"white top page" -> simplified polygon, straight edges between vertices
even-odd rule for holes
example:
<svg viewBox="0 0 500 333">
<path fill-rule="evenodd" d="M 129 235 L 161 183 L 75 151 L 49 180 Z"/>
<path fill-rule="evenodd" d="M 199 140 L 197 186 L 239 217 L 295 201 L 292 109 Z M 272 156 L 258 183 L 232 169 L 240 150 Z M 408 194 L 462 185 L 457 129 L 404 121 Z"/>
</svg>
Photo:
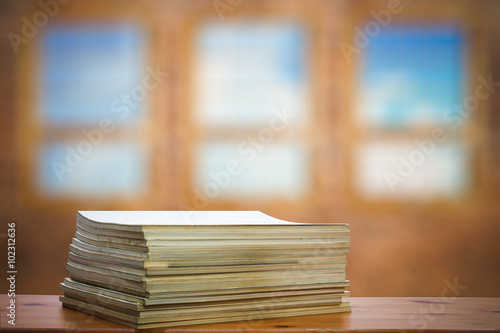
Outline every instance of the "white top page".
<svg viewBox="0 0 500 333">
<path fill-rule="evenodd" d="M 78 213 L 90 221 L 101 223 L 133 226 L 150 225 L 305 225 L 302 223 L 289 222 L 274 218 L 258 211 L 79 211 Z"/>
</svg>

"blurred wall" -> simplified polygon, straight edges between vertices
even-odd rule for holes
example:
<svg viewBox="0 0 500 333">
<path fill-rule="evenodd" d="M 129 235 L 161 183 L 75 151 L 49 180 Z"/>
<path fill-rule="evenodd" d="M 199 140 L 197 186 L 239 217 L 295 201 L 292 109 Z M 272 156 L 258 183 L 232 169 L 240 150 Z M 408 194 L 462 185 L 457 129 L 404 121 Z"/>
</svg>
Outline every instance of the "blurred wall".
<svg viewBox="0 0 500 333">
<path fill-rule="evenodd" d="M 500 197 L 499 157 L 500 147 L 500 94 L 495 90 L 474 116 L 474 171 L 470 177 L 474 185 L 464 199 L 439 201 L 413 200 L 374 202 L 360 198 L 353 189 L 354 167 L 352 163 L 354 134 L 350 126 L 357 86 L 353 84 L 356 62 L 348 62 L 339 45 L 343 42 L 354 43 L 355 29 L 377 12 L 389 8 L 386 1 L 249 1 L 235 2 L 221 1 L 216 9 L 213 1 L 84 1 L 74 0 L 59 6 L 47 26 L 55 22 L 77 20 L 103 22 L 140 17 L 151 33 L 151 67 L 158 66 L 169 73 L 165 85 L 151 93 L 149 106 L 156 120 L 146 131 L 145 140 L 153 155 L 152 178 L 145 195 L 117 200 L 91 196 L 81 199 L 44 196 L 32 186 L 33 159 L 29 149 L 37 138 L 30 123 L 37 122 L 33 104 L 37 76 L 33 74 L 38 38 L 45 27 L 21 43 L 16 54 L 7 33 L 12 32 L 22 35 L 23 23 L 42 9 L 36 1 L 0 1 L 0 28 L 4 37 L 0 42 L 0 138 L 0 217 L 1 263 L 6 263 L 5 235 L 8 221 L 16 221 L 17 292 L 31 294 L 61 294 L 58 284 L 63 281 L 69 243 L 75 231 L 75 211 L 108 209 L 177 210 L 188 205 L 193 207 L 193 176 L 197 161 L 192 146 L 199 140 L 197 127 L 192 124 L 192 67 L 193 56 L 189 31 L 200 17 L 208 17 L 220 22 L 247 16 L 277 20 L 284 18 L 308 21 L 311 39 L 312 115 L 309 128 L 288 134 L 310 143 L 313 148 L 312 193 L 303 199 L 276 200 L 266 199 L 213 200 L 201 208 L 258 210 L 282 219 L 307 222 L 346 222 L 351 224 L 352 248 L 347 262 L 352 296 L 440 296 L 448 281 L 456 280 L 467 287 L 460 296 L 500 296 L 498 285 L 500 278 L 500 208 L 498 204 Z M 500 66 L 496 60 L 500 58 L 500 7 L 497 1 L 401 1 L 404 15 L 430 17 L 436 21 L 458 17 L 472 27 L 470 37 L 476 41 L 469 64 L 475 74 L 468 78 L 472 87 L 478 75 L 500 81 Z"/>
</svg>

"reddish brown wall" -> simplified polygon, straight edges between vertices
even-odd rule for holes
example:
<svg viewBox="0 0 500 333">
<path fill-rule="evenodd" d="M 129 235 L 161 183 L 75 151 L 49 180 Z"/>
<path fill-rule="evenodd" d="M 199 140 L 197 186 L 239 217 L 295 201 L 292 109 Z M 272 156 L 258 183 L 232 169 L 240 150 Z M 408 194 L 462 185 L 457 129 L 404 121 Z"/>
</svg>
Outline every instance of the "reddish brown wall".
<svg viewBox="0 0 500 333">
<path fill-rule="evenodd" d="M 324 183 L 318 187 L 314 204 L 297 208 L 284 206 L 263 206 L 256 203 L 226 206 L 222 204 L 207 208 L 257 209 L 280 218 L 301 221 L 347 222 L 351 224 L 352 248 L 349 258 L 348 275 L 352 282 L 352 296 L 439 296 L 445 286 L 445 281 L 457 278 L 460 284 L 468 286 L 462 296 L 500 296 L 498 285 L 500 278 L 500 172 L 500 93 L 496 91 L 488 101 L 488 120 L 479 131 L 484 134 L 479 163 L 480 177 L 480 190 L 478 196 L 464 205 L 435 206 L 409 204 L 386 208 L 360 204 L 351 198 L 345 189 L 349 134 L 343 129 L 342 112 L 348 112 L 344 76 L 346 65 L 338 50 L 338 44 L 346 35 L 352 15 L 359 12 L 360 4 L 369 9 L 376 2 L 358 1 L 305 2 L 297 1 L 244 1 L 240 7 L 257 12 L 272 8 L 294 11 L 309 9 L 318 14 L 317 19 L 322 33 L 317 62 L 321 72 L 317 108 L 322 120 L 318 127 L 324 128 L 320 140 L 333 154 L 320 154 L 317 171 Z M 0 6 L 0 69 L 0 203 L 0 234 L 5 233 L 9 221 L 16 221 L 18 293 L 41 294 L 60 294 L 58 284 L 64 279 L 68 247 L 75 230 L 75 207 L 36 205 L 23 196 L 24 191 L 19 180 L 20 147 L 16 137 L 24 128 L 18 121 L 19 89 L 15 82 L 19 74 L 20 56 L 15 54 L 5 35 L 11 31 L 20 31 L 21 17 L 32 12 L 35 1 L 1 1 Z M 182 84 L 183 73 L 177 64 L 185 58 L 179 45 L 182 41 L 180 24 L 187 15 L 201 8 L 208 12 L 213 11 L 211 1 L 144 1 L 151 8 L 152 22 L 159 24 L 167 17 L 170 23 L 163 23 L 160 33 L 169 43 L 156 52 L 169 59 L 166 65 L 172 73 L 170 84 L 159 105 L 167 105 L 168 112 L 166 116 L 177 131 L 182 132 L 180 109 L 187 92 Z M 500 53 L 500 7 L 496 1 L 472 1 L 459 3 L 475 8 L 472 14 L 480 23 L 486 38 L 484 75 L 491 74 L 500 81 Z M 178 209 L 178 203 L 190 197 L 181 189 L 185 188 L 183 171 L 174 169 L 165 176 L 169 187 L 161 197 L 139 207 L 141 209 Z M 82 210 L 139 208 L 125 203 L 110 207 L 98 202 L 86 202 L 77 207 Z M 81 5 L 98 10 L 101 2 L 74 0 L 60 11 Z M 3 237 L 0 257 L 3 268 L 5 261 L 5 242 Z M 130 2 L 111 2 L 107 6 L 127 7 Z M 182 151 L 175 151 L 164 158 L 183 157 Z M 446 5 L 450 2 L 434 2 L 433 6 Z M 377 2 L 382 9 L 386 2 Z M 2 287 L 0 293 L 5 293 L 7 289 Z"/>
</svg>

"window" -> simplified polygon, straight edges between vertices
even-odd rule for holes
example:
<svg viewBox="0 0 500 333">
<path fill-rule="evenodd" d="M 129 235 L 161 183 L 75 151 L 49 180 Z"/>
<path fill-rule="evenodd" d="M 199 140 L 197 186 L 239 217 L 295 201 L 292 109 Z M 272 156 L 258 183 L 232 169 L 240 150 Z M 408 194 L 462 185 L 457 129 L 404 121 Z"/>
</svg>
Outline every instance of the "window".
<svg viewBox="0 0 500 333">
<path fill-rule="evenodd" d="M 302 198 L 307 195 L 311 187 L 311 155 L 305 132 L 309 126 L 310 106 L 308 45 L 309 41 L 304 27 L 294 22 L 242 21 L 229 23 L 207 22 L 199 26 L 194 37 L 193 89 L 194 93 L 193 103 L 195 131 L 199 136 L 193 148 L 195 158 L 192 183 L 194 190 L 208 198 L 224 200 L 282 200 Z"/>
<path fill-rule="evenodd" d="M 369 44 L 363 51 L 360 60 L 354 122 L 358 135 L 355 151 L 355 188 L 364 198 L 397 200 L 414 199 L 453 199 L 463 196 L 471 187 L 471 160 L 470 143 L 467 139 L 465 128 L 471 124 L 457 128 L 454 119 L 461 116 L 461 108 L 467 87 L 465 83 L 467 79 L 465 33 L 455 25 L 410 24 L 402 25 L 395 24 L 383 28 L 379 34 L 371 39 Z"/>
<path fill-rule="evenodd" d="M 34 173 L 35 181 L 44 196 L 85 198 L 94 197 L 100 198 L 111 197 L 136 196 L 144 192 L 149 181 L 150 158 L 143 130 L 148 118 L 147 93 L 141 85 L 146 74 L 146 40 L 143 30 L 130 24 L 99 25 L 94 22 L 89 25 L 56 25 L 45 28 L 40 38 L 38 67 L 39 71 L 37 98 L 35 104 L 38 109 L 34 130 L 40 137 L 34 148 L 37 168 Z"/>
</svg>

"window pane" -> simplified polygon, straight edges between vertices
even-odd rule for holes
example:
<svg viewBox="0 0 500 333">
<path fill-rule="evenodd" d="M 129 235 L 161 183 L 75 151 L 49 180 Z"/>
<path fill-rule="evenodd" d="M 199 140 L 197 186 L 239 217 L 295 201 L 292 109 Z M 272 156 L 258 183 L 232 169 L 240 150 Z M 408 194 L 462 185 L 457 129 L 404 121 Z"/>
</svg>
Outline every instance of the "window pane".
<svg viewBox="0 0 500 333">
<path fill-rule="evenodd" d="M 85 26 L 65 25 L 59 25 L 45 28 L 41 39 L 41 54 L 40 103 L 42 119 L 46 124 L 79 126 L 88 125 L 96 125 L 104 117 L 112 116 L 112 104 L 114 100 L 122 98 L 122 94 L 130 94 L 134 86 L 139 85 L 144 74 L 145 52 L 145 38 L 143 32 L 137 27 L 126 25 Z M 138 115 L 144 111 L 144 102 L 139 101 L 138 106 L 130 108 L 130 113 L 126 119 L 120 120 L 127 122 L 137 120 Z"/>
<path fill-rule="evenodd" d="M 217 23 L 207 23 L 201 27 L 195 39 L 194 53 L 195 57 L 194 72 L 195 110 L 200 122 L 205 125 L 242 126 L 259 126 L 266 123 L 268 113 L 273 109 L 285 107 L 300 120 L 305 117 L 308 106 L 308 85 L 307 50 L 308 38 L 303 28 L 296 24 L 290 23 L 239 22 L 227 24 Z"/>
<path fill-rule="evenodd" d="M 463 145 L 450 143 L 432 144 L 428 142 L 419 146 L 412 142 L 391 143 L 387 142 L 376 142 L 364 144 L 357 152 L 356 159 L 356 185 L 358 189 L 365 197 L 373 199 L 384 198 L 390 198 L 394 200 L 416 199 L 457 198 L 464 194 L 469 187 L 471 171 L 469 163 L 470 159 L 469 149 Z"/>
<path fill-rule="evenodd" d="M 357 102 L 357 114 L 359 122 L 371 127 L 400 128 L 425 125 L 445 124 L 444 115 L 450 110 L 457 111 L 455 106 L 463 100 L 464 64 L 464 36 L 461 30 L 453 26 L 392 26 L 383 28 L 379 34 L 371 38 L 369 44 L 362 52 L 359 82 L 360 93 Z"/>
<path fill-rule="evenodd" d="M 198 159 L 195 164 L 198 168 L 195 174 L 196 188 L 200 191 L 209 199 L 219 199 L 244 198 L 256 200 L 261 199 L 290 199 L 299 198 L 306 195 L 310 186 L 309 153 L 302 145 L 294 144 L 276 143 L 267 145 L 260 151 L 248 144 L 209 143 L 202 146 L 198 153 Z M 232 176 L 228 171 L 228 166 L 237 163 Z"/>
<path fill-rule="evenodd" d="M 149 180 L 148 159 L 148 155 L 144 148 L 134 144 L 103 144 L 90 148 L 88 155 L 86 148 L 78 148 L 78 145 L 68 145 L 60 143 L 52 143 L 44 146 L 39 152 L 39 167 L 38 182 L 43 191 L 50 195 L 69 195 L 80 196 L 105 197 L 113 195 L 114 197 L 137 196 L 147 187 Z"/>
</svg>

